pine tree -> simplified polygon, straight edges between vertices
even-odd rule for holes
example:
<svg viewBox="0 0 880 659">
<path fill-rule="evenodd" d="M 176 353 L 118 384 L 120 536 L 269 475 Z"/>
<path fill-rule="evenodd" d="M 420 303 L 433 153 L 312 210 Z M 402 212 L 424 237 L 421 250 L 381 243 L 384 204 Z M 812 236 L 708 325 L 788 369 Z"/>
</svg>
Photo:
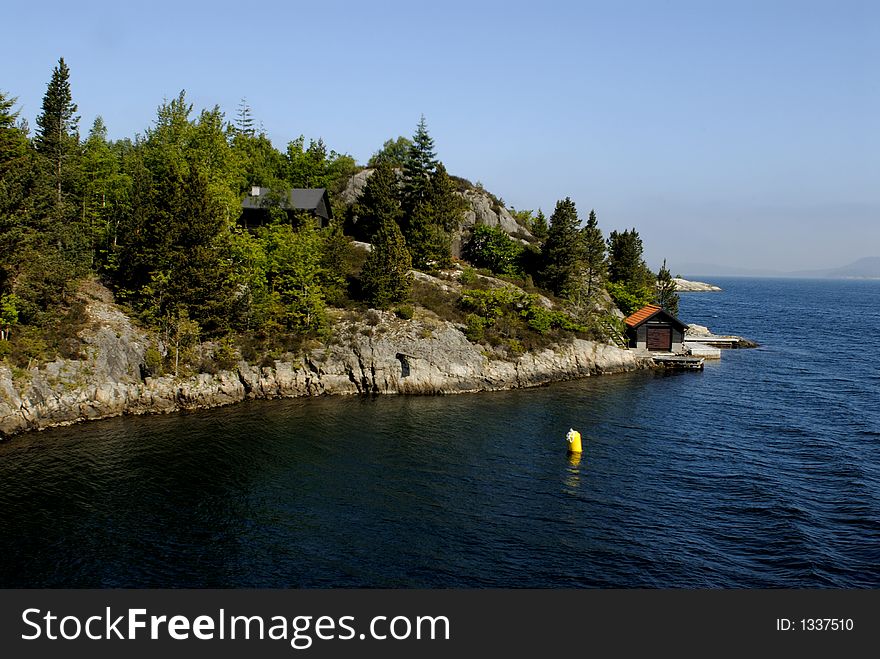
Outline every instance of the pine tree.
<svg viewBox="0 0 880 659">
<path fill-rule="evenodd" d="M 678 308 L 680 300 L 676 285 L 666 265 L 666 259 L 658 272 L 656 284 L 656 293 L 655 302 L 662 307 L 669 313 L 674 316 L 678 316 Z"/>
<path fill-rule="evenodd" d="M 643 244 L 635 228 L 622 232 L 612 231 L 608 239 L 608 291 L 623 313 L 630 313 L 653 301 L 655 294 L 656 278 L 643 260 Z"/>
<path fill-rule="evenodd" d="M 608 240 L 608 277 L 610 281 L 627 283 L 640 286 L 653 285 L 654 275 L 647 267 L 643 259 L 643 244 L 638 232 L 634 228 L 623 232 L 612 231 Z"/>
<path fill-rule="evenodd" d="M 403 169 L 404 173 L 403 205 L 406 213 L 411 213 L 414 208 L 428 196 L 431 176 L 435 171 L 437 164 L 434 148 L 434 142 L 428 132 L 424 115 L 422 115 L 408 151 Z"/>
<path fill-rule="evenodd" d="M 539 208 L 536 215 L 531 224 L 531 232 L 538 240 L 543 241 L 547 238 L 549 229 L 546 218 L 541 209 Z"/>
<path fill-rule="evenodd" d="M 602 286 L 605 275 L 605 242 L 598 224 L 595 210 L 591 210 L 586 225 L 581 231 L 583 246 L 583 269 L 586 300 L 591 303 Z"/>
<path fill-rule="evenodd" d="M 413 264 L 403 236 L 396 222 L 387 216 L 382 218 L 381 223 L 374 237 L 371 251 L 363 267 L 361 274 L 362 289 L 366 300 L 372 307 L 385 308 L 397 302 L 405 300 L 409 293 L 411 282 L 409 271 Z"/>
<path fill-rule="evenodd" d="M 583 246 L 579 229 L 579 220 L 574 202 L 569 197 L 557 202 L 554 212 L 551 216 L 547 239 L 543 251 L 543 266 L 541 278 L 545 286 L 558 296 L 567 297 L 573 293 L 577 285 L 577 276 L 583 251 Z"/>
<path fill-rule="evenodd" d="M 81 166 L 82 178 L 81 223 L 94 248 L 105 246 L 111 233 L 110 220 L 115 199 L 122 184 L 118 171 L 118 162 L 107 141 L 107 130 L 102 118 L 98 116 L 95 120 L 83 148 Z M 94 249 L 90 255 L 94 258 Z"/>
<path fill-rule="evenodd" d="M 370 243 L 384 220 L 388 219 L 397 223 L 400 219 L 402 214 L 398 197 L 398 179 L 389 162 L 381 162 L 370 177 L 360 196 L 357 201 L 354 211 L 358 218 L 356 227 L 358 236 Z"/>
<path fill-rule="evenodd" d="M 17 99 L 13 97 L 9 97 L 0 90 L 0 176 L 2 176 L 5 167 L 25 154 L 27 150 L 27 140 L 23 132 L 18 128 L 17 123 L 19 116 L 19 112 L 13 109 Z"/>
<path fill-rule="evenodd" d="M 42 112 L 36 119 L 38 127 L 35 144 L 38 151 L 48 157 L 53 164 L 57 194 L 57 202 L 60 206 L 62 198 L 62 185 L 64 164 L 68 159 L 78 143 L 77 129 L 79 117 L 75 115 L 78 107 L 73 103 L 69 81 L 69 70 L 62 57 L 55 68 L 42 103 Z"/>
<path fill-rule="evenodd" d="M 236 117 L 235 128 L 238 134 L 254 137 L 255 133 L 254 122 L 251 108 L 244 97 L 239 104 Z"/>
</svg>

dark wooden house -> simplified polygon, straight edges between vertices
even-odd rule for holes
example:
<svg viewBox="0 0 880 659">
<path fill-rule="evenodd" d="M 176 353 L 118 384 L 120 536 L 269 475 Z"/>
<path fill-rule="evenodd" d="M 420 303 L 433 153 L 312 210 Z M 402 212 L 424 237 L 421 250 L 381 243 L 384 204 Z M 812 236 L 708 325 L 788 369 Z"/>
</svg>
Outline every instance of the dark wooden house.
<svg viewBox="0 0 880 659">
<path fill-rule="evenodd" d="M 332 212 L 327 192 L 325 188 L 311 189 L 302 189 L 298 188 L 290 189 L 286 195 L 274 193 L 268 188 L 254 186 L 241 202 L 242 212 L 240 222 L 248 228 L 255 228 L 268 222 L 271 208 L 282 208 L 287 214 L 292 223 L 297 214 L 305 212 L 318 219 L 320 226 L 327 226 L 332 219 Z"/>
<path fill-rule="evenodd" d="M 632 314 L 625 319 L 627 339 L 629 347 L 646 350 L 653 352 L 671 352 L 678 353 L 683 352 L 683 346 L 684 336 L 687 326 L 658 305 L 648 305 Z"/>
</svg>

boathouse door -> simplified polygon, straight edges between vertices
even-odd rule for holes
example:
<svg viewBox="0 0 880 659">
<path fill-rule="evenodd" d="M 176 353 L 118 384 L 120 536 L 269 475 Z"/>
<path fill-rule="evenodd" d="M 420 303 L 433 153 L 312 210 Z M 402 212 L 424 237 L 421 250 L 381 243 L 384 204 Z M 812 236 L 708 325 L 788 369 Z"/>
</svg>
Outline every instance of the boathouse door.
<svg viewBox="0 0 880 659">
<path fill-rule="evenodd" d="M 647 331 L 647 337 L 646 346 L 648 351 L 671 351 L 672 347 L 672 330 L 668 327 L 654 327 L 648 326 Z"/>
</svg>

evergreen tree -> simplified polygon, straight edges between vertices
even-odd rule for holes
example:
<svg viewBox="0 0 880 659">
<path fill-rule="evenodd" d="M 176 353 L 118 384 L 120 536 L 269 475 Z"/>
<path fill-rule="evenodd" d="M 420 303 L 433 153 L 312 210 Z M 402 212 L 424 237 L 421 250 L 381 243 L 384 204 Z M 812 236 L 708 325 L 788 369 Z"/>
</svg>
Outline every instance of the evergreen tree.
<svg viewBox="0 0 880 659">
<path fill-rule="evenodd" d="M 78 107 L 73 103 L 69 81 L 69 70 L 62 57 L 55 68 L 42 103 L 42 112 L 36 119 L 38 127 L 35 143 L 37 150 L 48 158 L 52 163 L 54 170 L 58 205 L 62 200 L 62 185 L 64 165 L 75 149 L 78 142 L 77 128 L 79 117 L 75 115 Z"/>
<path fill-rule="evenodd" d="M 0 90 L 0 176 L 2 176 L 5 168 L 11 166 L 14 161 L 24 156 L 27 150 L 27 139 L 25 135 L 17 125 L 19 114 L 14 108 L 17 98 L 9 97 Z"/>
<path fill-rule="evenodd" d="M 412 213 L 417 205 L 422 202 L 429 196 L 431 176 L 435 171 L 437 164 L 434 148 L 434 142 L 428 132 L 424 115 L 422 115 L 415 134 L 409 147 L 403 169 L 404 173 L 403 206 L 406 213 Z"/>
<path fill-rule="evenodd" d="M 21 254 L 21 244 L 25 228 L 23 220 L 28 206 L 30 176 L 26 175 L 32 170 L 27 138 L 17 127 L 18 112 L 13 109 L 16 101 L 0 91 L 0 296 L 11 292 L 14 276 Z"/>
<path fill-rule="evenodd" d="M 669 270 L 668 271 L 665 258 L 658 273 L 656 283 L 656 293 L 655 302 L 662 307 L 669 313 L 674 316 L 678 316 L 678 308 L 680 300 L 676 285 Z"/>
<path fill-rule="evenodd" d="M 557 202 L 554 212 L 551 216 L 547 239 L 543 251 L 543 266 L 541 277 L 543 284 L 557 296 L 568 297 L 574 293 L 578 284 L 578 274 L 583 253 L 583 243 L 579 229 L 579 221 L 574 203 L 569 197 Z"/>
<path fill-rule="evenodd" d="M 245 98 L 242 98 L 239 104 L 236 117 L 235 129 L 238 134 L 250 137 L 254 137 L 256 133 L 251 109 Z"/>
<path fill-rule="evenodd" d="M 365 299 L 372 307 L 385 308 L 395 303 L 405 300 L 410 290 L 411 280 L 409 273 L 412 263 L 404 238 L 397 223 L 388 216 L 383 216 L 372 243 L 372 249 L 363 267 L 361 274 L 361 284 Z"/>
<path fill-rule="evenodd" d="M 653 286 L 655 277 L 643 260 L 643 244 L 638 232 L 635 228 L 622 232 L 612 231 L 608 240 L 608 277 L 611 282 L 632 284 L 634 286 Z"/>
<path fill-rule="evenodd" d="M 383 161 L 377 167 L 368 180 L 356 204 L 354 211 L 357 216 L 357 223 L 355 229 L 359 238 L 371 243 L 376 232 L 386 219 L 398 223 L 402 214 L 398 197 L 398 181 L 397 176 L 390 163 Z"/>
<path fill-rule="evenodd" d="M 93 247 L 91 256 L 93 263 L 97 252 L 105 253 L 115 239 L 116 229 L 131 180 L 121 172 L 119 155 L 108 141 L 106 127 L 102 119 L 99 115 L 94 122 L 87 139 L 84 143 L 81 162 L 81 219 L 84 231 L 89 238 Z"/>
<path fill-rule="evenodd" d="M 530 230 L 533 236 L 540 241 L 546 240 L 549 230 L 546 218 L 541 209 L 539 208 L 535 217 L 532 221 Z"/>
<path fill-rule="evenodd" d="M 608 290 L 618 307 L 625 313 L 631 313 L 654 300 L 656 279 L 643 260 L 643 244 L 635 228 L 622 232 L 612 231 L 608 239 Z"/>
<path fill-rule="evenodd" d="M 583 265 L 584 293 L 588 303 L 592 303 L 598 292 L 602 287 L 605 276 L 605 242 L 601 231 L 598 226 L 595 210 L 591 210 L 586 225 L 581 231 L 583 246 Z"/>
</svg>

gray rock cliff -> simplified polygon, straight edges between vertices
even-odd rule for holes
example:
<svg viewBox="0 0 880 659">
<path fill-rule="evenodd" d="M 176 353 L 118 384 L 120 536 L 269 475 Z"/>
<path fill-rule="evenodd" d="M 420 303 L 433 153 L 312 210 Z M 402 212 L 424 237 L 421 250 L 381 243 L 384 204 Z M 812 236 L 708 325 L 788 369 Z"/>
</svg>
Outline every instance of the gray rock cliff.
<svg viewBox="0 0 880 659">
<path fill-rule="evenodd" d="M 86 347 L 83 359 L 62 359 L 27 370 L 0 366 L 0 435 L 126 414 L 139 414 L 216 407 L 251 398 L 295 397 L 334 394 L 439 394 L 499 390 L 524 387 L 604 373 L 624 372 L 649 366 L 649 360 L 610 345 L 579 340 L 510 359 L 501 358 L 468 341 L 458 326 L 429 316 L 403 321 L 390 312 L 378 312 L 378 322 L 371 323 L 361 319 L 338 322 L 333 341 L 302 356 L 290 356 L 263 367 L 240 362 L 235 370 L 184 377 L 142 377 L 145 352 L 152 339 L 136 327 L 109 299 L 109 292 L 93 294 L 86 307 L 90 322 L 81 335 Z"/>
</svg>

